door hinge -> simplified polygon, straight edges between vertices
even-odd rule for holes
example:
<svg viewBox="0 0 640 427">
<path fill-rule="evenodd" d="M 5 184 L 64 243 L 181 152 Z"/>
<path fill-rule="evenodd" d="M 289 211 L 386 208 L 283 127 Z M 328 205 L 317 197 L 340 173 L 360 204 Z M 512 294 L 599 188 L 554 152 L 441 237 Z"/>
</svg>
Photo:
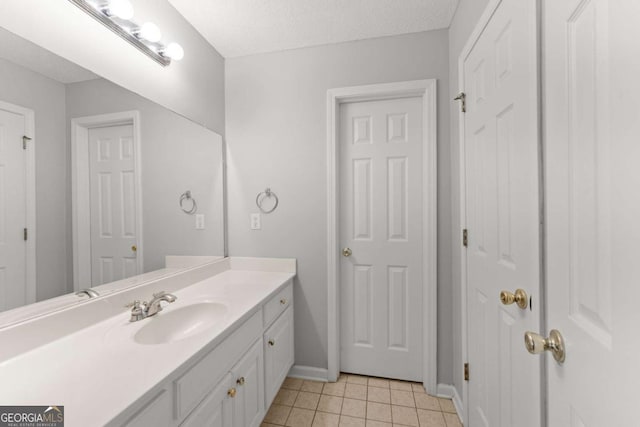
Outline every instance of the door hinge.
<svg viewBox="0 0 640 427">
<path fill-rule="evenodd" d="M 465 363 L 464 366 L 464 379 L 465 381 L 469 381 L 469 363 Z"/>
<path fill-rule="evenodd" d="M 460 92 L 454 99 L 455 100 L 460 100 L 461 102 L 461 110 L 464 114 L 466 111 L 466 95 L 464 92 Z"/>
<path fill-rule="evenodd" d="M 27 136 L 23 136 L 22 138 L 23 142 L 23 150 L 26 150 L 27 146 L 27 142 L 32 140 L 33 139 Z"/>
<path fill-rule="evenodd" d="M 462 243 L 464 247 L 468 247 L 468 231 L 467 229 L 463 229 L 462 236 Z"/>
<path fill-rule="evenodd" d="M 28 237 L 28 232 L 27 228 L 24 228 L 23 231 L 23 235 L 24 241 L 26 241 Z"/>
</svg>

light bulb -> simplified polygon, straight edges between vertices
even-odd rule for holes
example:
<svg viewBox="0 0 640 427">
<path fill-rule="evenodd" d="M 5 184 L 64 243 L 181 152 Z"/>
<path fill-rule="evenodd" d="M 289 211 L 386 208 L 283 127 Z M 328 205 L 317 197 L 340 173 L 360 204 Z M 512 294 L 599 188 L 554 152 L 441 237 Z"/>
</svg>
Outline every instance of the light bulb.
<svg viewBox="0 0 640 427">
<path fill-rule="evenodd" d="M 178 43 L 172 42 L 166 48 L 164 52 L 164 55 L 174 60 L 179 61 L 184 58 L 184 49 Z"/>
<path fill-rule="evenodd" d="M 140 37 L 150 42 L 156 42 L 160 41 L 161 37 L 162 37 L 161 32 L 157 25 L 151 22 L 145 22 L 141 27 L 139 33 Z"/>
<path fill-rule="evenodd" d="M 134 8 L 129 0 L 110 0 L 108 4 L 108 11 L 110 15 L 114 15 L 121 19 L 125 20 L 129 20 L 133 17 L 134 13 Z"/>
</svg>

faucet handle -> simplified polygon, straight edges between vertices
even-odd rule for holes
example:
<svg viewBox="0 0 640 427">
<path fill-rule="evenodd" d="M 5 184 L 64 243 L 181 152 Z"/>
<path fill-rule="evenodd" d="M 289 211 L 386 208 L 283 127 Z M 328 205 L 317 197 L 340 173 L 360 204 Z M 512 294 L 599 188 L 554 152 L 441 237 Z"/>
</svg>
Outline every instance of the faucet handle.
<svg viewBox="0 0 640 427">
<path fill-rule="evenodd" d="M 134 300 L 134 301 L 130 303 L 125 305 L 124 308 L 136 308 L 134 309 L 140 308 L 141 302 L 138 300 Z"/>
</svg>

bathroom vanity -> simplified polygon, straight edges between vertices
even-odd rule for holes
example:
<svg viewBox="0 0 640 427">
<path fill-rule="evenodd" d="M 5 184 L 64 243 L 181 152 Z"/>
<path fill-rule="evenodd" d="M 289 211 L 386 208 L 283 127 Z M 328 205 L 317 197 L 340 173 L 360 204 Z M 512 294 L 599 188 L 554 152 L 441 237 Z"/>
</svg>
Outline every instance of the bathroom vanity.
<svg viewBox="0 0 640 427">
<path fill-rule="evenodd" d="M 292 280 L 296 273 L 295 259 L 225 258 L 221 260 L 193 267 L 62 310 L 41 316 L 0 329 L 0 378 L 0 401 L 7 405 L 64 405 L 66 426 L 106 425 L 119 426 L 258 426 L 294 362 L 293 309 Z M 162 310 L 156 315 L 132 322 L 130 304 L 136 300 L 148 300 L 161 290 L 177 297 L 174 303 L 162 303 Z"/>
</svg>

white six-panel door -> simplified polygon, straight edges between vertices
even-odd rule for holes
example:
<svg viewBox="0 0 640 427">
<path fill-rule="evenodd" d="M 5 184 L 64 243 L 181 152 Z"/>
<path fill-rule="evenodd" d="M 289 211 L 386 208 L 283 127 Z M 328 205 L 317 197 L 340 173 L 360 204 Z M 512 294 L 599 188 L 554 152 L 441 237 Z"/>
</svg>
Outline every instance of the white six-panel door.
<svg viewBox="0 0 640 427">
<path fill-rule="evenodd" d="M 637 414 L 640 346 L 638 338 L 640 321 L 640 224 L 640 29 L 638 23 L 640 4 L 637 0 L 548 0 L 543 3 L 544 49 L 545 180 L 546 185 L 548 329 L 557 329 L 565 337 L 566 359 L 561 365 L 548 354 L 541 356 L 547 359 L 549 427 L 640 426 Z"/>
<path fill-rule="evenodd" d="M 345 103 L 340 106 L 339 150 L 340 156 L 340 240 L 342 247 L 351 249 L 352 255 L 341 257 L 341 371 L 416 381 L 422 380 L 422 174 L 423 127 L 422 118 L 422 98 L 415 97 L 375 101 Z"/>
<path fill-rule="evenodd" d="M 23 231 L 26 226 L 26 158 L 22 139 L 25 132 L 25 117 L 15 113 L 0 109 L 0 311 L 18 307 L 27 303 L 26 280 L 26 244 Z"/>
<path fill-rule="evenodd" d="M 92 287 L 129 277 L 138 274 L 136 255 L 137 234 L 136 226 L 135 161 L 132 124 L 89 129 L 89 158 L 91 214 L 91 245 Z"/>
<path fill-rule="evenodd" d="M 540 327 L 540 287 L 538 119 L 537 100 L 536 2 L 532 0 L 502 0 L 463 63 L 466 110 L 464 116 L 466 191 L 466 224 L 468 231 L 467 266 L 467 328 L 470 375 L 468 386 L 468 423 L 469 427 L 492 426 L 540 427 L 542 415 L 541 398 L 541 363 L 527 353 L 522 343 L 524 331 Z M 501 290 L 512 292 L 519 288 L 524 290 L 533 300 L 523 309 L 514 304 L 504 306 L 500 300 Z"/>
</svg>

